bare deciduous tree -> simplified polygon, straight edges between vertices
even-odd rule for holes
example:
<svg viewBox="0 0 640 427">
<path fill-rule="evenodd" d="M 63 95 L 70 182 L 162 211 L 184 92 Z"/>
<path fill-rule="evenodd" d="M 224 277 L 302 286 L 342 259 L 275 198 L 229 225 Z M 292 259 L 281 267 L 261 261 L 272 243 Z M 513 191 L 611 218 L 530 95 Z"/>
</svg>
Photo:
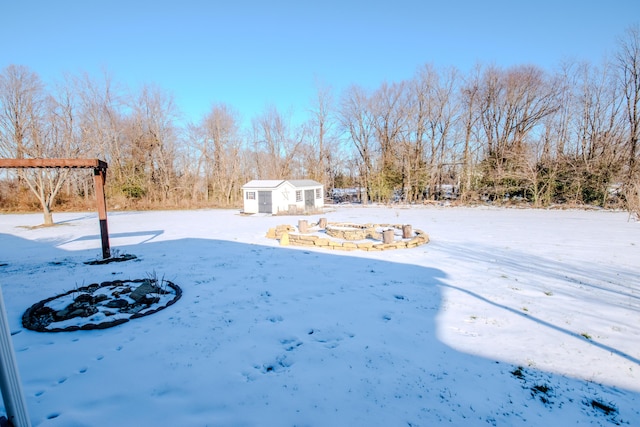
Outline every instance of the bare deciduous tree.
<svg viewBox="0 0 640 427">
<path fill-rule="evenodd" d="M 0 151 L 4 157 L 21 159 L 26 157 L 26 151 L 37 145 L 37 131 L 41 126 L 43 102 L 44 98 L 44 87 L 38 75 L 24 66 L 10 65 L 0 73 L 0 104 L 2 108 L 0 112 Z"/>
<path fill-rule="evenodd" d="M 168 202 L 175 184 L 175 174 L 174 161 L 176 157 L 177 128 L 175 123 L 178 113 L 172 97 L 157 86 L 145 85 L 134 99 L 131 106 L 133 112 L 128 121 L 127 131 L 130 161 L 128 168 L 130 180 L 130 191 L 148 192 L 152 199 L 162 202 Z"/>
<path fill-rule="evenodd" d="M 638 142 L 640 134 L 640 27 L 636 25 L 627 30 L 624 38 L 619 41 L 619 51 L 617 57 L 617 63 L 619 70 L 619 77 L 622 91 L 625 101 L 625 113 L 628 128 L 626 140 L 627 152 L 627 173 L 623 184 L 624 190 L 628 203 L 638 198 L 638 181 L 640 181 L 640 172 Z"/>
<path fill-rule="evenodd" d="M 241 201 L 239 187 L 248 179 L 312 178 L 322 182 L 328 191 L 335 185 L 361 187 L 367 201 L 387 201 L 398 196 L 408 202 L 437 197 L 445 184 L 458 185 L 460 198 L 466 201 L 486 195 L 495 200 L 511 200 L 513 195 L 539 206 L 557 202 L 600 204 L 626 203 L 629 208 L 639 196 L 640 166 L 638 139 L 640 129 L 640 32 L 636 25 L 620 39 L 614 62 L 601 65 L 566 63 L 553 75 L 533 65 L 506 68 L 478 66 L 465 76 L 453 68 L 439 69 L 426 63 L 410 80 L 384 83 L 367 90 L 355 84 L 340 93 L 335 108 L 330 88 L 319 85 L 300 126 L 272 106 L 254 117 L 245 129 L 230 105 L 217 105 L 192 123 L 184 125 L 171 96 L 156 86 L 146 85 L 134 92 L 120 89 L 108 73 L 95 80 L 85 73 L 58 87 L 45 87 L 37 75 L 24 66 L 11 65 L 0 72 L 0 156 L 16 158 L 88 155 L 109 162 L 109 197 L 117 196 L 119 205 L 145 203 L 150 206 L 210 203 L 233 206 Z M 13 174 L 11 183 L 1 188 L 3 200 L 17 187 L 25 195 L 30 189 L 48 210 L 56 194 L 87 197 L 92 186 L 89 178 L 64 180 L 64 172 L 40 170 Z"/>
<path fill-rule="evenodd" d="M 453 146 L 449 142 L 451 130 L 457 119 L 458 109 L 453 95 L 457 78 L 457 71 L 452 68 L 441 73 L 431 70 L 429 79 L 432 83 L 426 95 L 428 106 L 426 121 L 426 134 L 430 148 L 428 157 L 429 181 L 428 193 L 430 198 L 435 198 L 441 191 L 445 173 L 445 164 L 453 162 L 452 154 L 454 153 Z"/>
<path fill-rule="evenodd" d="M 273 105 L 266 109 L 264 113 L 253 120 L 253 132 L 254 146 L 257 160 L 256 164 L 260 177 L 268 179 L 289 179 L 296 175 L 296 164 L 299 160 L 300 148 L 305 138 L 305 132 L 303 128 L 296 130 L 292 129 L 287 118 L 280 113 Z"/>
<path fill-rule="evenodd" d="M 373 125 L 380 150 L 380 162 L 375 181 L 374 194 L 374 199 L 380 201 L 392 199 L 394 189 L 399 189 L 403 183 L 400 163 L 401 153 L 401 144 L 405 139 L 404 132 L 406 128 L 405 124 L 408 116 L 408 100 L 405 89 L 406 84 L 402 82 L 388 85 L 385 81 L 373 94 L 370 99 L 371 107 L 374 118 Z"/>
<path fill-rule="evenodd" d="M 204 157 L 206 168 L 205 176 L 211 174 L 211 187 L 214 198 L 228 206 L 236 199 L 243 183 L 238 181 L 243 178 L 240 165 L 242 144 L 239 133 L 238 114 L 225 104 L 214 105 L 203 122 L 205 141 Z"/>
<path fill-rule="evenodd" d="M 621 152 L 620 145 L 622 132 L 620 110 L 621 112 L 621 101 L 610 64 L 606 63 L 600 68 L 584 64 L 578 70 L 574 123 L 575 152 L 572 163 L 574 169 L 572 173 L 574 200 L 586 203 L 596 203 L 605 206 L 609 188 L 616 176 L 620 172 L 621 162 Z"/>
<path fill-rule="evenodd" d="M 124 148 L 124 124 L 123 120 L 124 112 L 124 92 L 113 83 L 113 79 L 105 70 L 102 80 L 93 79 L 86 73 L 75 78 L 75 88 L 79 101 L 79 112 L 82 131 L 82 139 L 88 150 L 94 156 L 104 160 L 109 164 L 110 187 L 118 187 L 126 180 L 124 163 L 128 161 Z"/>
<path fill-rule="evenodd" d="M 488 67 L 483 74 L 481 93 L 481 107 L 480 118 L 486 140 L 485 165 L 485 182 L 494 197 L 501 198 L 506 194 L 521 190 L 520 184 L 515 180 L 521 173 L 521 168 L 528 150 L 524 145 L 533 130 L 547 116 L 553 113 L 557 108 L 557 87 L 548 80 L 542 70 L 533 66 L 519 66 L 504 71 L 495 67 Z"/>
<path fill-rule="evenodd" d="M 360 160 L 358 163 L 361 186 L 365 189 L 367 201 L 372 200 L 372 177 L 374 173 L 375 138 L 374 135 L 375 130 L 374 126 L 375 118 L 370 107 L 370 101 L 368 96 L 364 89 L 358 86 L 352 86 L 345 91 L 342 97 L 339 113 L 339 119 L 342 129 L 346 133 L 356 149 Z"/>
<path fill-rule="evenodd" d="M 478 151 L 479 147 L 474 147 L 473 140 L 477 141 L 479 117 L 477 109 L 480 102 L 479 98 L 480 92 L 480 78 L 481 68 L 478 64 L 471 72 L 460 89 L 460 102 L 461 114 L 460 121 L 463 131 L 463 141 L 462 164 L 461 175 L 459 179 L 459 197 L 464 201 L 470 200 L 470 193 L 472 189 L 472 181 L 474 173 L 475 163 L 473 153 Z"/>
<path fill-rule="evenodd" d="M 311 117 L 308 124 L 309 128 L 308 136 L 310 141 L 309 146 L 309 155 L 307 161 L 308 166 L 304 168 L 308 171 L 309 177 L 325 185 L 325 189 L 328 189 L 332 180 L 332 160 L 336 158 L 331 154 L 337 152 L 336 139 L 334 135 L 335 125 L 333 118 L 333 96 L 330 87 L 326 86 L 317 85 L 316 97 L 313 101 L 310 111 Z"/>
<path fill-rule="evenodd" d="M 74 158 L 82 154 L 83 146 L 81 142 L 76 108 L 77 104 L 73 90 L 67 82 L 59 85 L 53 94 L 47 95 L 38 76 L 25 67 L 10 66 L 2 74 L 0 80 L 0 101 L 3 107 L 2 111 L 1 128 L 3 155 L 21 159 L 36 158 Z M 43 212 L 45 225 L 53 225 L 52 208 L 59 193 L 70 173 L 70 168 L 38 168 L 36 169 L 19 169 L 19 175 L 40 203 Z"/>
</svg>

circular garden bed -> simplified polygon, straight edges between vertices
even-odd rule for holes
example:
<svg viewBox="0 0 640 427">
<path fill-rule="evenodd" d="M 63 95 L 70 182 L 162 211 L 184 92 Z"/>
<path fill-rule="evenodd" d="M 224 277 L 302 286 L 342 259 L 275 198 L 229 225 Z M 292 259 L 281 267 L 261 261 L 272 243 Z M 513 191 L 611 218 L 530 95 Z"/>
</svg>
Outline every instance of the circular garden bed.
<svg viewBox="0 0 640 427">
<path fill-rule="evenodd" d="M 78 288 L 36 303 L 25 312 L 22 319 L 23 326 L 28 329 L 40 332 L 61 332 L 81 330 L 103 329 L 115 326 L 131 320 L 152 314 L 170 306 L 180 299 L 182 292 L 181 288 L 168 280 L 144 279 L 108 281 Z"/>
</svg>

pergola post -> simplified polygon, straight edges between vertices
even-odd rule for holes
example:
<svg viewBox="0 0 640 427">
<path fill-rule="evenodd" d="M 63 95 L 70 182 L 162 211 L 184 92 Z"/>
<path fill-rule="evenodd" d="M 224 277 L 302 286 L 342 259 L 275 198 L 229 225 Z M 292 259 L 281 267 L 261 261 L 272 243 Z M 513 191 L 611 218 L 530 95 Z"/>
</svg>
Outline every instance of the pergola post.
<svg viewBox="0 0 640 427">
<path fill-rule="evenodd" d="M 94 168 L 94 178 L 96 198 L 99 220 L 101 236 L 102 253 L 103 259 L 107 259 L 111 257 L 107 222 L 106 199 L 104 188 L 106 177 L 106 168 Z"/>
</svg>

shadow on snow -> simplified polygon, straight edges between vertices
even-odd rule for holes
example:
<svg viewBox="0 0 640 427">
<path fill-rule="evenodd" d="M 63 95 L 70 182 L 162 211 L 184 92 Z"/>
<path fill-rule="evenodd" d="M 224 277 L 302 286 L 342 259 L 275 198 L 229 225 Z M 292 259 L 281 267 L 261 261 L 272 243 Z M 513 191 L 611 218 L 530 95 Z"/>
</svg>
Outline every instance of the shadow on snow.
<svg viewBox="0 0 640 427">
<path fill-rule="evenodd" d="M 203 420 L 215 425 L 422 425 L 433 422 L 472 425 L 560 425 L 582 418 L 599 425 L 639 422 L 638 393 L 467 354 L 445 345 L 438 337 L 438 315 L 442 308 L 442 288 L 457 289 L 507 311 L 515 311 L 469 291 L 447 284 L 442 270 L 360 257 L 217 240 L 185 239 L 124 246 L 118 249 L 138 256 L 138 261 L 89 267 L 83 264 L 95 251 L 66 252 L 53 248 L 50 243 L 38 243 L 0 233 L 0 273 L 28 407 L 35 425 L 97 425 L 145 425 L 145 408 L 154 408 L 154 418 L 166 421 L 166 425 L 201 425 Z M 152 273 L 177 283 L 185 291 L 180 302 L 163 312 L 103 331 L 44 334 L 21 329 L 20 316 L 31 304 L 77 286 L 106 280 L 143 278 Z M 573 333 L 528 315 L 529 319 L 568 334 Z M 89 366 L 95 376 L 73 376 Z M 139 236 L 160 235 L 162 229 L 138 233 Z M 636 364 L 637 358 L 616 352 Z M 604 350 L 617 351 L 594 342 Z"/>
</svg>

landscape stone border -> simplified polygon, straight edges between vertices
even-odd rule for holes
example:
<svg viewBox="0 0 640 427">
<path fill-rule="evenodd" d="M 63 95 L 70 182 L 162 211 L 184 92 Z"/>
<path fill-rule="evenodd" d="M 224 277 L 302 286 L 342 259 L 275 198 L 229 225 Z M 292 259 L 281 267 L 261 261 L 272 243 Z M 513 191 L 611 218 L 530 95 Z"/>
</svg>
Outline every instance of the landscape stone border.
<svg viewBox="0 0 640 427">
<path fill-rule="evenodd" d="M 155 280 L 145 279 L 136 279 L 132 280 L 120 280 L 97 283 L 75 289 L 43 300 L 33 305 L 23 313 L 22 322 L 24 328 L 38 332 L 67 332 L 83 330 L 105 329 L 125 323 L 131 320 L 156 313 L 176 303 L 182 297 L 182 291 L 179 286 L 167 280 L 162 280 L 162 286 L 170 289 L 170 291 L 157 286 Z M 60 320 L 62 311 L 74 310 L 78 313 L 68 313 L 67 319 L 75 317 L 89 317 L 98 312 L 97 307 L 103 309 L 107 307 L 114 313 L 128 314 L 128 317 L 120 317 L 111 321 L 96 323 L 89 321 L 81 326 L 73 325 L 61 328 L 57 327 L 47 328 L 50 324 Z M 50 308 L 47 303 L 73 294 L 78 294 L 66 308 L 57 311 Z M 168 295 L 174 293 L 173 298 L 162 305 L 155 307 L 159 300 L 158 294 Z M 103 292 L 116 289 L 119 289 L 108 295 Z M 135 285 L 132 289 L 127 283 Z M 123 286 L 130 289 L 122 291 Z"/>
<path fill-rule="evenodd" d="M 351 251 L 355 250 L 372 251 L 380 251 L 413 248 L 429 243 L 429 235 L 421 230 L 416 229 L 412 231 L 413 237 L 396 239 L 391 243 L 382 243 L 382 234 L 379 229 L 389 229 L 402 231 L 406 225 L 400 224 L 365 224 L 343 223 L 327 223 L 323 229 L 319 223 L 313 224 L 308 228 L 307 233 L 302 233 L 296 227 L 289 225 L 280 225 L 269 229 L 266 235 L 267 238 L 279 240 L 281 246 L 291 245 L 296 246 L 317 247 L 325 249 Z M 359 243 L 359 240 L 372 240 L 370 239 L 381 241 L 377 243 L 369 241 Z M 329 237 L 321 237 L 320 233 L 325 233 Z"/>
</svg>

